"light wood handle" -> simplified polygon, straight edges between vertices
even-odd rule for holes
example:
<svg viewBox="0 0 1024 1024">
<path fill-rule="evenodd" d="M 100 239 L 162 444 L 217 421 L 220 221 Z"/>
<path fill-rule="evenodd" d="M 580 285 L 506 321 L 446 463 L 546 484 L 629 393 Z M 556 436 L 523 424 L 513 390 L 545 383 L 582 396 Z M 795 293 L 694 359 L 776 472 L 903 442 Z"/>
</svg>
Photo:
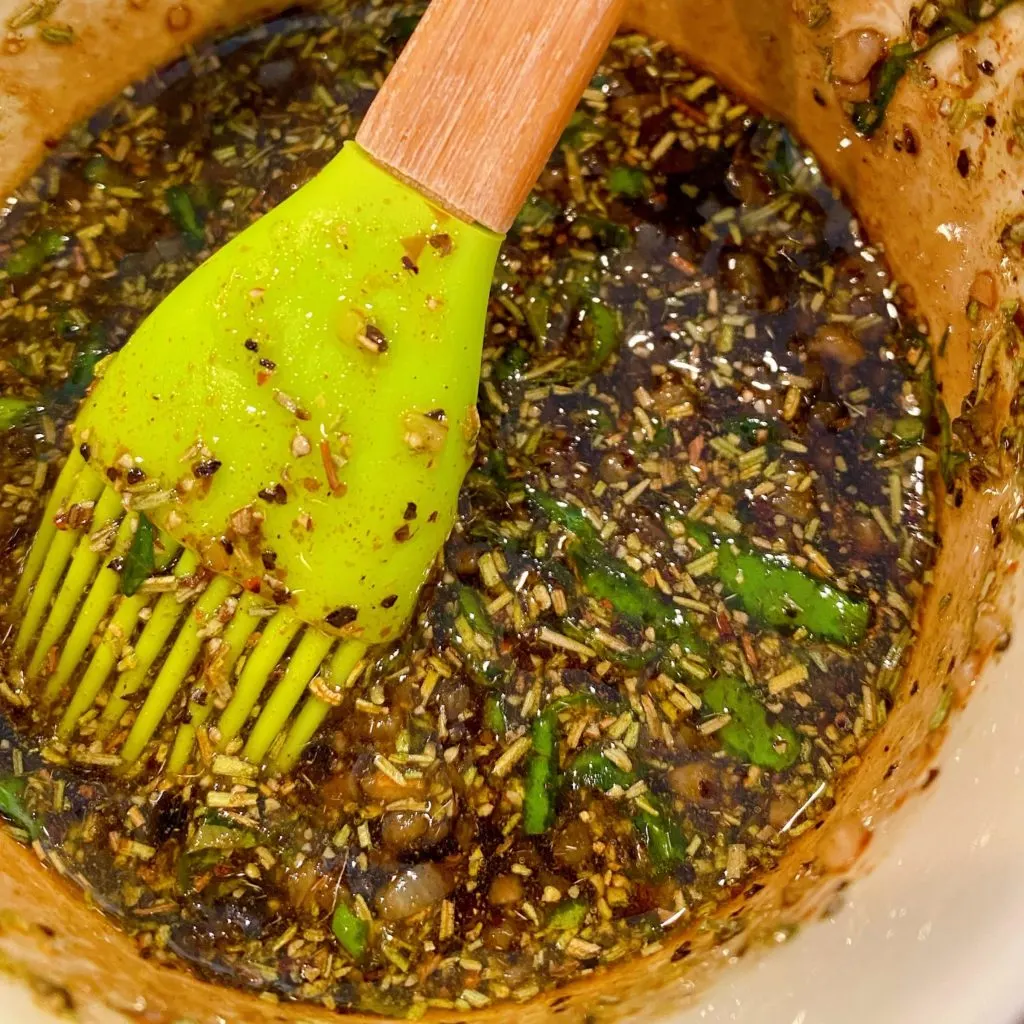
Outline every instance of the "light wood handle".
<svg viewBox="0 0 1024 1024">
<path fill-rule="evenodd" d="M 627 0 L 433 0 L 362 123 L 356 140 L 377 161 L 457 215 L 503 233 L 511 225 L 550 154 L 619 23 Z"/>
</svg>

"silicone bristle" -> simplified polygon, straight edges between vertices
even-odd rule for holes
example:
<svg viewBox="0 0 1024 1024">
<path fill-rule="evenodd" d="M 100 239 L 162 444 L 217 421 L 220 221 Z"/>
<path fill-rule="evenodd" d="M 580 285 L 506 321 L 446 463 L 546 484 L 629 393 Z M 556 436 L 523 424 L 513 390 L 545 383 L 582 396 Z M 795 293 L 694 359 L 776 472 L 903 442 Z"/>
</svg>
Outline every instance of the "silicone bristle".
<svg viewBox="0 0 1024 1024">
<path fill-rule="evenodd" d="M 24 658 L 29 644 L 36 634 L 49 602 L 62 578 L 70 560 L 79 536 L 78 530 L 55 530 L 40 571 L 22 618 L 14 648 L 14 657 L 19 660 Z M 90 472 L 83 472 L 75 481 L 66 501 L 61 507 L 67 508 L 92 502 L 98 498 L 103 488 L 101 478 Z"/>
<path fill-rule="evenodd" d="M 284 675 L 267 701 L 251 731 L 243 751 L 243 756 L 253 763 L 260 764 L 276 738 L 284 729 L 289 716 L 334 643 L 334 639 L 313 629 L 307 629 L 292 656 Z"/>
<path fill-rule="evenodd" d="M 209 585 L 182 627 L 154 682 L 121 750 L 122 761 L 132 763 L 138 758 L 158 727 L 167 709 L 187 677 L 201 648 L 204 628 L 231 594 L 235 584 L 227 577 L 218 577 Z"/>
<path fill-rule="evenodd" d="M 121 601 L 110 621 L 87 669 L 76 689 L 58 727 L 58 736 L 65 740 L 71 736 L 80 717 L 90 709 L 107 681 L 123 650 L 125 643 L 133 635 L 141 613 L 151 599 L 148 594 L 138 593 Z M 166 565 L 177 551 L 176 546 L 165 536 L 161 564 Z"/>
<path fill-rule="evenodd" d="M 282 609 L 267 623 L 257 644 L 248 656 L 232 698 L 219 719 L 220 744 L 222 748 L 242 730 L 249 715 L 256 704 L 269 678 L 302 626 L 300 621 L 290 610 Z"/>
<path fill-rule="evenodd" d="M 260 601 L 251 594 L 245 594 L 240 600 L 233 617 L 221 636 L 216 659 L 210 670 L 225 681 L 229 678 L 249 638 L 263 619 L 254 614 L 259 609 Z M 202 702 L 189 701 L 190 721 L 180 726 L 167 766 L 168 771 L 175 774 L 181 772 L 185 767 L 191 754 L 198 729 L 204 725 L 214 708 L 213 700 L 207 699 Z"/>
<path fill-rule="evenodd" d="M 290 770 L 298 761 L 305 747 L 334 705 L 311 694 L 303 704 L 274 760 L 275 769 L 282 772 Z M 330 661 L 324 680 L 324 684 L 339 694 L 355 682 L 360 664 L 367 649 L 365 645 L 356 641 L 349 641 L 340 645 Z"/>
<path fill-rule="evenodd" d="M 98 735 L 103 738 L 119 723 L 133 696 L 144 684 L 151 669 L 164 648 L 185 610 L 185 606 L 172 591 L 160 596 L 134 647 L 133 658 L 134 664 L 120 675 L 101 715 L 98 727 Z M 174 570 L 174 576 L 179 579 L 195 572 L 199 565 L 199 559 L 193 552 L 185 550 Z"/>
<path fill-rule="evenodd" d="M 55 671 L 48 680 L 41 699 L 45 705 L 54 701 L 82 663 L 90 645 L 119 588 L 121 576 L 111 567 L 111 562 L 125 553 L 130 546 L 135 518 L 127 515 L 120 525 L 110 557 L 94 582 L 76 617 L 70 634 L 62 645 L 60 657 Z"/>
<path fill-rule="evenodd" d="M 28 667 L 29 678 L 36 675 L 53 647 L 63 635 L 80 601 L 92 582 L 97 568 L 103 556 L 101 552 L 93 550 L 90 532 L 80 536 L 73 559 L 43 627 Z M 107 489 L 97 502 L 90 530 L 99 530 L 115 522 L 123 513 L 121 498 L 115 490 Z"/>
<path fill-rule="evenodd" d="M 105 707 L 85 735 L 102 739 L 110 735 L 156 673 L 119 752 L 126 766 L 138 761 L 192 671 L 202 650 L 208 622 L 218 613 L 231 615 L 203 669 L 209 691 L 228 682 L 241 658 L 245 659 L 231 698 L 221 713 L 215 735 L 220 750 L 247 731 L 242 756 L 259 765 L 270 755 L 276 769 L 292 767 L 333 704 L 311 693 L 288 724 L 314 679 L 339 693 L 366 651 L 365 645 L 354 640 L 336 645 L 336 639 L 307 626 L 288 608 L 267 616 L 264 602 L 248 593 L 222 611 L 237 587 L 229 577 L 216 577 L 196 599 L 183 599 L 175 588 L 145 588 L 130 597 L 119 597 L 121 562 L 131 546 L 140 517 L 124 510 L 122 496 L 89 469 L 78 450 L 73 451 L 60 475 L 26 561 L 14 603 L 23 610 L 13 653 L 26 660 L 29 679 L 44 675 L 49 658 L 57 660 L 40 695 L 41 706 L 53 705 L 84 666 L 57 727 L 58 738 L 68 741 L 105 688 L 110 688 Z M 219 705 L 209 698 L 188 703 L 189 721 L 179 726 L 166 767 L 175 774 L 187 767 L 199 732 Z M 178 582 L 199 570 L 201 560 L 161 532 L 154 573 L 170 571 Z M 87 529 L 59 529 L 54 518 L 75 505 L 92 506 Z M 281 676 L 253 723 L 249 719 L 276 672 Z M 114 535 L 113 544 L 97 543 L 99 531 Z"/>
<path fill-rule="evenodd" d="M 60 474 L 45 508 L 39 527 L 22 570 L 21 577 L 11 605 L 17 609 L 23 606 L 28 597 L 29 591 L 38 575 L 57 530 L 54 520 L 57 514 L 66 501 L 86 464 L 78 449 L 73 449 Z"/>
</svg>

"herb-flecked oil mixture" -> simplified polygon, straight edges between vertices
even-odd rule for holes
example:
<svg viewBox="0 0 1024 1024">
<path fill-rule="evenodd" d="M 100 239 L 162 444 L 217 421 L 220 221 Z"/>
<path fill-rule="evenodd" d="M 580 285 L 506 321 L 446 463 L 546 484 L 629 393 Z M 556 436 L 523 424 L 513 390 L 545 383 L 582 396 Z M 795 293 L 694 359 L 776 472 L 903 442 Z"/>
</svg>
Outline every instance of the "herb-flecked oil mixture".
<svg viewBox="0 0 1024 1024">
<path fill-rule="evenodd" d="M 203 729 L 188 770 L 172 778 L 159 771 L 184 710 L 169 717 L 138 773 L 125 779 L 89 714 L 64 744 L 12 665 L 0 686 L 10 724 L 0 751 L 0 810 L 16 832 L 122 922 L 148 957 L 186 959 L 208 978 L 276 995 L 415 1018 L 432 1005 L 466 1010 L 536 993 L 669 941 L 772 868 L 789 838 L 818 825 L 889 709 L 932 553 L 932 390 L 927 343 L 900 314 L 885 264 L 795 140 L 660 45 L 635 35 L 616 39 L 504 247 L 492 294 L 480 402 L 482 428 L 476 464 L 462 492 L 459 522 L 404 638 L 353 671 L 341 702 L 290 776 L 263 777 Z M 124 343 L 143 316 L 209 253 L 310 178 L 354 132 L 420 8 L 376 2 L 293 15 L 202 51 L 126 94 L 66 140 L 10 205 L 0 238 L 0 395 L 3 558 L 7 599 L 67 442 L 64 430 L 101 359 Z M 218 673 L 216 627 L 186 697 L 224 707 L 237 676 Z M 125 638 L 121 670 L 132 666 L 131 638 Z"/>
</svg>

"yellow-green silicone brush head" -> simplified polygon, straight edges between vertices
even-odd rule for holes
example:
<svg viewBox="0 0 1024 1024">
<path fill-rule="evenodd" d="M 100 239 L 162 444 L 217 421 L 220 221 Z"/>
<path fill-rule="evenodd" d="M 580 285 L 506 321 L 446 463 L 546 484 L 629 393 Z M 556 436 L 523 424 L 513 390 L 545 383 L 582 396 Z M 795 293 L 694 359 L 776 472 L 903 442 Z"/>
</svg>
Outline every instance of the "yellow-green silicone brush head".
<svg viewBox="0 0 1024 1024">
<path fill-rule="evenodd" d="M 176 768 L 185 762 L 196 725 L 216 725 L 222 745 L 249 728 L 244 754 L 261 762 L 305 696 L 277 758 L 283 765 L 295 757 L 368 647 L 398 634 L 454 518 L 459 488 L 471 461 L 477 423 L 475 406 L 486 303 L 500 235 L 453 217 L 379 167 L 352 142 L 321 174 L 202 265 L 159 306 L 104 371 L 73 427 L 74 448 L 26 567 L 17 601 L 22 615 L 15 650 L 39 679 L 54 647 L 64 653 L 44 682 L 44 700 L 68 699 L 58 731 L 66 741 L 102 693 L 107 701 L 91 736 L 110 742 L 110 756 L 135 761 L 196 667 L 205 639 L 217 632 L 228 645 L 220 670 L 246 650 L 248 659 L 226 708 L 211 720 L 207 704 L 194 706 L 171 758 Z M 263 689 L 287 654 L 284 676 L 269 695 Z M 102 640 L 93 650 L 88 643 L 104 621 Z"/>
<path fill-rule="evenodd" d="M 368 647 L 398 635 L 454 519 L 459 488 L 470 464 L 478 422 L 475 408 L 486 305 L 501 236 L 521 206 L 618 24 L 623 0 L 433 0 L 357 135 L 317 177 L 215 254 L 172 293 L 105 368 L 73 427 L 74 447 L 50 500 L 12 605 L 19 624 L 13 652 L 43 707 L 60 707 L 57 738 L 91 763 L 130 766 L 144 758 L 180 772 L 197 748 L 205 759 L 215 747 L 282 769 L 292 766 L 330 708 L 357 678 Z M 172 707 L 177 728 L 172 742 L 153 747 L 152 740 Z"/>
</svg>

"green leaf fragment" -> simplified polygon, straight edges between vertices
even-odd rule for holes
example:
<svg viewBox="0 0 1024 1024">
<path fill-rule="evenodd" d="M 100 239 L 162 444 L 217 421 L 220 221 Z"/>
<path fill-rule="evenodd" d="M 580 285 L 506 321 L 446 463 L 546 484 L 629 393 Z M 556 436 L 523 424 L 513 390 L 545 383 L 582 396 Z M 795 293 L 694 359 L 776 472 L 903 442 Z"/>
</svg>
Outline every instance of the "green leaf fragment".
<svg viewBox="0 0 1024 1024">
<path fill-rule="evenodd" d="M 863 639 L 867 629 L 870 613 L 869 604 L 851 597 L 842 591 L 799 570 L 778 556 L 753 550 L 739 537 L 719 534 L 699 523 L 687 522 L 687 531 L 705 551 L 717 550 L 718 558 L 714 572 L 731 594 L 738 598 L 744 610 L 762 624 L 778 629 L 804 628 L 817 637 L 849 646 Z"/>
<path fill-rule="evenodd" d="M 207 850 L 215 850 L 228 851 L 240 849 L 251 849 L 257 845 L 256 836 L 250 831 L 234 825 L 227 825 L 208 820 L 204 820 L 199 824 L 187 845 L 187 850 L 191 853 Z"/>
<path fill-rule="evenodd" d="M 619 349 L 622 339 L 622 330 L 621 319 L 618 311 L 609 307 L 596 298 L 586 306 L 585 321 L 591 336 L 591 354 L 586 366 L 586 372 L 593 373 L 599 370 Z"/>
<path fill-rule="evenodd" d="M 130 548 L 124 559 L 121 577 L 121 591 L 127 597 L 133 596 L 154 571 L 155 565 L 155 528 L 145 514 L 140 514 L 135 534 Z"/>
<path fill-rule="evenodd" d="M 205 233 L 200 217 L 189 193 L 185 187 L 176 185 L 166 189 L 165 198 L 171 218 L 184 236 L 187 244 L 193 250 L 201 249 L 206 243 Z"/>
<path fill-rule="evenodd" d="M 20 424 L 26 415 L 33 407 L 33 403 L 23 399 L 0 397 L 0 430 L 8 430 Z"/>
<path fill-rule="evenodd" d="M 484 725 L 497 736 L 504 736 L 507 731 L 507 721 L 505 711 L 501 699 L 492 693 L 486 699 L 484 705 Z"/>
<path fill-rule="evenodd" d="M 514 226 L 515 230 L 530 229 L 535 230 L 553 221 L 559 214 L 558 208 L 548 200 L 538 194 L 531 194 L 524 205 L 517 217 Z"/>
<path fill-rule="evenodd" d="M 666 813 L 653 814 L 647 811 L 640 811 L 633 819 L 634 826 L 645 845 L 654 871 L 660 875 L 671 871 L 685 862 L 687 858 L 687 842 L 678 824 Z"/>
<path fill-rule="evenodd" d="M 23 277 L 40 269 L 46 261 L 61 254 L 69 240 L 70 237 L 52 229 L 47 229 L 36 232 L 28 238 L 23 246 L 12 253 L 4 264 L 4 270 L 10 278 Z"/>
<path fill-rule="evenodd" d="M 5 817 L 26 831 L 33 842 L 41 834 L 41 828 L 35 817 L 25 807 L 23 800 L 27 786 L 27 782 L 24 778 L 15 776 L 0 776 L 0 813 Z"/>
<path fill-rule="evenodd" d="M 332 930 L 340 945 L 353 959 L 358 960 L 362 959 L 366 952 L 369 933 L 369 924 L 357 915 L 344 903 L 338 903 L 334 911 L 331 924 Z"/>
<path fill-rule="evenodd" d="M 730 714 L 731 721 L 715 733 L 729 753 L 743 761 L 776 771 L 783 770 L 793 765 L 799 755 L 800 743 L 797 733 L 787 724 L 770 718 L 754 692 L 743 680 L 734 677 L 720 676 L 707 684 L 701 692 L 702 701 L 707 708 L 716 714 Z"/>
<path fill-rule="evenodd" d="M 555 816 L 556 764 L 557 740 L 557 716 L 553 710 L 548 710 L 535 720 L 532 732 L 532 751 L 527 762 L 523 809 L 524 832 L 528 835 L 539 835 L 545 833 L 553 824 Z"/>
<path fill-rule="evenodd" d="M 598 750 L 590 749 L 582 752 L 572 762 L 568 774 L 571 783 L 575 788 L 587 787 L 606 793 L 616 786 L 626 790 L 637 781 L 637 774 L 625 771 L 616 765 Z"/>
<path fill-rule="evenodd" d="M 605 551 L 599 534 L 581 510 L 531 487 L 526 493 L 530 501 L 553 522 L 574 535 L 574 539 L 565 547 L 568 558 L 578 573 L 585 589 L 595 599 L 608 601 L 618 615 L 630 622 L 652 627 L 661 642 L 669 644 L 677 643 L 684 652 L 702 655 L 706 647 L 686 620 L 682 611 L 660 593 L 647 585 L 639 575 L 624 562 Z"/>
<path fill-rule="evenodd" d="M 652 189 L 651 181 L 642 169 L 625 166 L 619 166 L 612 169 L 607 176 L 607 188 L 612 194 L 625 196 L 629 198 L 640 198 L 650 193 Z"/>
<path fill-rule="evenodd" d="M 549 928 L 556 931 L 577 931 L 584 925 L 589 909 L 588 905 L 581 899 L 570 899 L 561 902 L 554 906 L 549 915 L 547 923 Z"/>
</svg>

